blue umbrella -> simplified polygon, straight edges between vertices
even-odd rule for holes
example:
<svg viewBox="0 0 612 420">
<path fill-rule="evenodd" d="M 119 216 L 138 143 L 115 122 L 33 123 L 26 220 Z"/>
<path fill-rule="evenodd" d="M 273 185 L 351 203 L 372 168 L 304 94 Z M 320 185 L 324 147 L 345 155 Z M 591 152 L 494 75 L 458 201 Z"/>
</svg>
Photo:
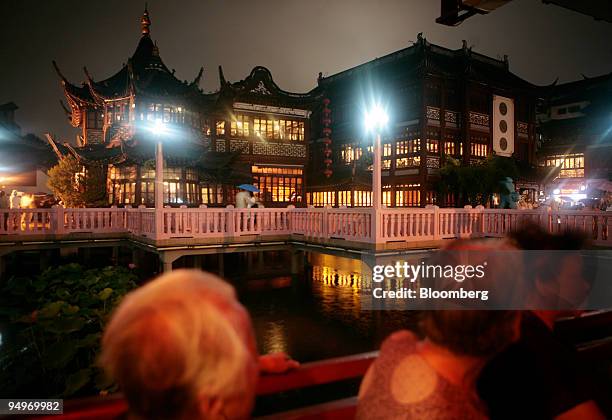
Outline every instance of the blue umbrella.
<svg viewBox="0 0 612 420">
<path fill-rule="evenodd" d="M 255 186 L 250 184 L 242 184 L 237 187 L 240 189 L 242 189 L 248 191 L 257 193 L 261 191 Z"/>
</svg>

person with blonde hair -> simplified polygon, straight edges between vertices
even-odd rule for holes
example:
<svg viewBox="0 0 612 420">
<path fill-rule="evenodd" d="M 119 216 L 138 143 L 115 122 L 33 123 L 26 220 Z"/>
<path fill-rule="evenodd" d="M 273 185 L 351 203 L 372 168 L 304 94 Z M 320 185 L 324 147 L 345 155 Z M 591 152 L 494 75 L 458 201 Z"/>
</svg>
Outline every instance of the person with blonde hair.
<svg viewBox="0 0 612 420">
<path fill-rule="evenodd" d="M 165 274 L 127 295 L 114 313 L 105 331 L 102 343 L 101 363 L 105 370 L 119 385 L 128 401 L 130 418 L 147 419 L 248 419 L 254 403 L 255 387 L 260 369 L 277 372 L 296 366 L 296 362 L 288 362 L 285 354 L 262 357 L 263 365 L 258 358 L 251 322 L 247 311 L 237 300 L 234 288 L 215 275 L 197 270 L 178 270 Z"/>
</svg>

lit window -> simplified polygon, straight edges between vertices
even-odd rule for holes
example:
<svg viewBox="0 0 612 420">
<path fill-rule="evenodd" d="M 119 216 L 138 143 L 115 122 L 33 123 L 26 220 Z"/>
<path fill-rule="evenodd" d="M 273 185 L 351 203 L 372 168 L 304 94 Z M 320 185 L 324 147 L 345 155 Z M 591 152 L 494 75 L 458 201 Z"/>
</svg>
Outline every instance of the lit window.
<svg viewBox="0 0 612 420">
<path fill-rule="evenodd" d="M 487 144 L 477 143 L 472 143 L 470 144 L 471 150 L 471 155 L 477 157 L 486 157 L 488 153 L 488 146 Z"/>
<path fill-rule="evenodd" d="M 400 158 L 396 159 L 396 169 L 399 169 L 411 167 L 419 167 L 420 165 L 420 156 L 416 156 L 412 157 L 408 157 Z"/>
<path fill-rule="evenodd" d="M 386 206 L 391 206 L 391 186 L 389 185 L 385 185 L 383 186 L 382 187 L 382 204 Z"/>
<path fill-rule="evenodd" d="M 404 184 L 400 185 L 395 185 L 395 195 L 396 201 L 395 205 L 401 207 L 416 207 L 420 206 L 420 184 Z"/>
<path fill-rule="evenodd" d="M 383 156 L 387 157 L 392 155 L 392 145 L 389 143 L 384 143 L 383 146 Z"/>
<path fill-rule="evenodd" d="M 285 120 L 262 119 L 257 118 L 253 120 L 253 129 L 256 135 L 261 138 L 280 140 L 304 140 L 304 122 Z"/>
<path fill-rule="evenodd" d="M 454 155 L 455 153 L 455 143 L 452 141 L 445 141 L 444 144 L 444 154 L 447 155 Z"/>
<path fill-rule="evenodd" d="M 264 202 L 279 202 L 284 203 L 301 201 L 303 196 L 302 178 L 304 169 L 296 167 L 272 167 L 253 165 L 252 170 L 254 183 L 260 191 L 260 197 Z"/>
<path fill-rule="evenodd" d="M 551 156 L 546 158 L 545 162 L 547 167 L 560 167 L 559 178 L 577 178 L 584 177 L 584 154 L 571 154 L 563 156 Z"/>
<path fill-rule="evenodd" d="M 248 116 L 241 115 L 237 115 L 234 120 L 231 121 L 231 136 L 248 137 L 250 133 L 250 124 Z"/>
<path fill-rule="evenodd" d="M 427 152 L 432 153 L 438 153 L 439 147 L 439 141 L 434 139 L 428 139 L 427 142 Z"/>
<path fill-rule="evenodd" d="M 343 145 L 340 152 L 341 156 L 341 160 L 346 164 L 351 164 L 354 160 L 358 160 L 361 157 L 363 152 L 361 147 L 356 147 L 351 144 Z"/>
<path fill-rule="evenodd" d="M 225 134 L 225 121 L 216 121 L 216 126 L 215 124 L 216 130 L 216 135 L 219 136 L 224 136 Z"/>
<path fill-rule="evenodd" d="M 404 140 L 396 142 L 396 155 L 403 155 L 407 154 L 416 153 L 420 151 L 420 139 L 413 139 L 411 140 Z"/>
</svg>

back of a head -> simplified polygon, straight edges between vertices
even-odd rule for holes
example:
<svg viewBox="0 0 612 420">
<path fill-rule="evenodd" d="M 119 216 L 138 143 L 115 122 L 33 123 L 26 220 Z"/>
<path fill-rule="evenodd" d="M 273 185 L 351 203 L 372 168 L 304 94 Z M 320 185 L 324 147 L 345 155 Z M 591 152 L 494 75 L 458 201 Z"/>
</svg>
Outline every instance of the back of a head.
<svg viewBox="0 0 612 420">
<path fill-rule="evenodd" d="M 472 309 L 436 309 L 422 312 L 420 327 L 423 333 L 433 342 L 458 355 L 478 357 L 485 357 L 493 355 L 517 338 L 517 331 L 519 315 L 518 311 L 486 309 L 501 306 L 503 302 L 496 302 L 492 298 L 481 305 L 473 305 Z M 498 296 L 510 299 L 508 295 L 512 293 L 513 271 L 507 268 L 521 266 L 517 259 L 517 248 L 508 241 L 496 239 L 474 240 L 461 239 L 451 242 L 442 249 L 437 263 L 457 265 L 462 264 L 472 265 L 487 262 L 487 275 L 481 279 L 475 279 L 459 283 L 450 280 L 447 287 L 458 287 L 488 290 L 490 295 L 497 291 Z M 484 309 L 473 309 L 481 306 Z M 459 301 L 458 306 L 464 305 Z M 447 308 L 446 303 L 442 308 Z"/>
<path fill-rule="evenodd" d="M 597 267 L 597 259 L 590 258 L 588 266 L 583 264 L 584 260 L 581 250 L 587 248 L 588 242 L 585 233 L 570 229 L 557 233 L 549 233 L 536 224 L 528 224 L 509 235 L 511 240 L 520 248 L 525 250 L 525 271 L 523 276 L 526 281 L 527 290 L 532 292 L 529 298 L 532 309 L 551 310 L 570 310 L 577 309 L 585 300 L 592 285 L 591 281 L 596 277 Z"/>
<path fill-rule="evenodd" d="M 252 406 L 257 371 L 253 337 L 249 317 L 236 299 L 233 288 L 216 276 L 196 270 L 178 270 L 161 276 L 127 295 L 114 314 L 104 333 L 101 363 L 112 378 L 118 382 L 128 401 L 131 413 L 142 418 L 204 418 L 201 408 L 204 401 L 209 408 L 214 401 L 232 401 L 233 411 L 224 413 L 225 418 L 240 418 L 248 415 Z M 239 405 L 244 413 L 234 410 Z"/>
<path fill-rule="evenodd" d="M 587 244 L 586 238 L 584 234 L 573 230 L 567 230 L 563 232 L 555 234 L 549 233 L 537 224 L 530 223 L 509 234 L 509 238 L 516 244 L 518 248 L 525 250 L 579 250 L 584 248 Z"/>
<path fill-rule="evenodd" d="M 516 311 L 494 310 L 436 310 L 423 313 L 421 328 L 424 334 L 433 342 L 449 350 L 456 355 L 479 357 L 488 357 L 500 351 L 517 338 L 517 320 L 520 314 Z"/>
</svg>

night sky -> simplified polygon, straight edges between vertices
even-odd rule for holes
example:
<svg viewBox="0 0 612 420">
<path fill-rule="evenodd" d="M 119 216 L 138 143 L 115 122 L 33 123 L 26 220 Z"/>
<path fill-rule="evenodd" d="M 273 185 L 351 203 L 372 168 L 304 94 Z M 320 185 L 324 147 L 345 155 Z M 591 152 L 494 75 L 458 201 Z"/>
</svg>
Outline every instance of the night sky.
<svg viewBox="0 0 612 420">
<path fill-rule="evenodd" d="M 157 41 L 163 61 L 181 79 L 193 80 L 202 65 L 205 70 L 202 86 L 206 92 L 218 88 L 217 65 L 222 64 L 227 80 L 236 81 L 245 78 L 254 66 L 261 65 L 270 69 L 276 82 L 283 89 L 296 92 L 307 91 L 315 86 L 318 73 L 332 74 L 409 46 L 419 32 L 423 32 L 428 41 L 453 49 L 460 48 L 462 38 L 476 51 L 494 57 L 509 55 L 511 71 L 535 84 L 549 84 L 557 77 L 563 82 L 612 71 L 612 25 L 536 0 L 516 0 L 489 15 L 472 17 L 456 28 L 436 24 L 435 19 L 439 14 L 439 0 L 203 0 L 167 1 L 148 1 L 152 21 L 151 36 Z M 70 127 L 58 102 L 63 96 L 60 83 L 50 61 L 55 59 L 66 77 L 77 85 L 86 79 L 82 69 L 86 65 L 95 80 L 101 80 L 115 73 L 133 52 L 140 37 L 140 19 L 145 2 L 121 0 L 87 1 L 61 1 L 1 0 L 0 5 L 0 103 L 13 101 L 20 107 L 16 118 L 24 131 L 42 135 L 50 131 L 65 140 L 74 140 L 76 131 Z"/>
</svg>

